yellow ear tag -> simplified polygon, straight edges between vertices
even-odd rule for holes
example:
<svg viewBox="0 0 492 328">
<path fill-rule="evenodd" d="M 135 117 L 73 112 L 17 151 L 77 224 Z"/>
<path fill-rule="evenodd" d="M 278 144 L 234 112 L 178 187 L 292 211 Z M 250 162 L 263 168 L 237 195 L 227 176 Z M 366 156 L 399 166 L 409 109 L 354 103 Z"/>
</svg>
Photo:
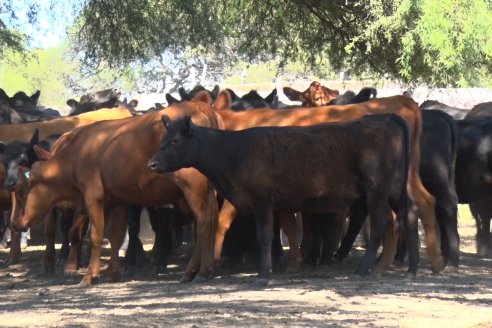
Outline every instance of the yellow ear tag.
<svg viewBox="0 0 492 328">
<path fill-rule="evenodd" d="M 30 171 L 26 171 L 24 174 L 27 180 L 28 179 L 30 178 Z"/>
</svg>

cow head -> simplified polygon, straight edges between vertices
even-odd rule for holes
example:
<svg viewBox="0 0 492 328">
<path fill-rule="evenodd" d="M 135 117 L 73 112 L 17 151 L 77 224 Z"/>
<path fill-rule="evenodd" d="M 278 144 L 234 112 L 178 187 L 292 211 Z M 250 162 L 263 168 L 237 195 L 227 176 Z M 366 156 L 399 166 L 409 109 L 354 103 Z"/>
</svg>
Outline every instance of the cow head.
<svg viewBox="0 0 492 328">
<path fill-rule="evenodd" d="M 24 92 L 20 91 L 16 93 L 10 98 L 9 103 L 10 101 L 10 105 L 15 111 L 22 112 L 27 112 L 36 111 L 36 108 L 40 94 L 40 92 L 38 89 L 33 95 L 29 96 Z"/>
<path fill-rule="evenodd" d="M 183 118 L 172 121 L 167 115 L 163 115 L 161 118 L 164 125 L 167 131 L 162 140 L 158 151 L 148 163 L 148 167 L 152 170 L 160 173 L 165 172 L 172 172 L 186 167 L 190 167 L 196 162 L 198 151 L 197 152 L 198 145 L 196 140 L 193 136 L 193 124 L 190 116 L 184 116 Z"/>
<path fill-rule="evenodd" d="M 20 201 L 25 203 L 13 217 L 12 228 L 18 230 L 23 230 L 38 223 L 53 207 L 63 202 L 68 201 L 78 200 L 80 196 L 76 189 L 66 187 L 66 176 L 63 169 L 66 163 L 61 163 L 48 151 L 42 148 L 37 144 L 33 148 L 39 160 L 33 164 L 28 175 L 20 174 L 15 189 L 17 198 L 18 193 Z M 26 183 L 22 188 L 22 182 Z"/>
<path fill-rule="evenodd" d="M 238 111 L 257 108 L 278 108 L 278 100 L 277 91 L 278 90 L 274 89 L 268 96 L 264 98 L 258 94 L 257 90 L 252 90 L 241 97 L 233 101 L 232 106 L 231 104 L 231 109 Z"/>
<path fill-rule="evenodd" d="M 19 172 L 22 167 L 29 169 L 33 163 L 38 160 L 38 158 L 34 150 L 34 146 L 39 143 L 39 130 L 36 129 L 32 137 L 30 142 L 24 142 L 17 140 L 5 145 L 0 143 L 0 151 L 3 155 L 2 161 L 7 171 L 4 183 L 5 188 L 10 191 L 14 191 L 16 183 L 19 178 Z"/>
<path fill-rule="evenodd" d="M 303 92 L 298 91 L 289 87 L 284 87 L 283 90 L 285 94 L 290 100 L 295 101 L 302 101 L 302 106 L 309 107 L 317 107 L 322 106 L 328 104 L 331 100 L 336 98 L 339 94 L 338 90 L 333 90 L 323 86 L 317 81 L 313 81 L 309 87 Z"/>
</svg>

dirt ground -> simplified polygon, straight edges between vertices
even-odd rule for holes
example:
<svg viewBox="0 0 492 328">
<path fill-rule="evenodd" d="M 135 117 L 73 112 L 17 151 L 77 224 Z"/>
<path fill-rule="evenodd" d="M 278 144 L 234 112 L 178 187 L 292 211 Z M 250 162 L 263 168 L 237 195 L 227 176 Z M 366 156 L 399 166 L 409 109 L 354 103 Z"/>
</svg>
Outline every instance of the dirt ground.
<svg viewBox="0 0 492 328">
<path fill-rule="evenodd" d="M 0 326 L 79 326 L 83 327 L 120 326 L 196 327 L 225 326 L 343 326 L 426 327 L 492 327 L 492 259 L 478 258 L 475 253 L 474 221 L 461 218 L 459 230 L 461 238 L 461 265 L 459 273 L 432 275 L 424 250 L 420 250 L 423 258 L 418 276 L 415 280 L 404 278 L 406 267 L 396 267 L 382 275 L 362 278 L 353 274 L 363 254 L 363 249 L 357 247 L 344 262 L 326 270 L 307 271 L 297 274 L 274 273 L 271 285 L 265 288 L 253 287 L 254 271 L 238 267 L 227 273 L 223 270 L 217 278 L 204 283 L 177 283 L 186 263 L 184 257 L 174 256 L 168 273 L 156 276 L 150 268 L 142 269 L 132 278 L 126 278 L 120 283 L 107 283 L 104 272 L 100 284 L 87 288 L 78 286 L 83 272 L 76 276 L 65 276 L 60 272 L 53 276 L 44 276 L 41 269 L 42 247 L 29 246 L 23 256 L 21 265 L 0 269 Z M 8 250 L 0 250 L 0 260 L 5 263 Z M 107 253 L 102 262 L 108 262 Z"/>
</svg>

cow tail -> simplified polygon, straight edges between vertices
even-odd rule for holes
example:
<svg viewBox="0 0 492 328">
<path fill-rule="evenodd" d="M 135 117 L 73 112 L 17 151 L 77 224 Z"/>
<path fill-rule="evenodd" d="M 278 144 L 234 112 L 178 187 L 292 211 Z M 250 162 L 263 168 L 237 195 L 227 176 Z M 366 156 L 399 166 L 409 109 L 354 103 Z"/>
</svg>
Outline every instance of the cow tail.
<svg viewBox="0 0 492 328">
<path fill-rule="evenodd" d="M 403 234 L 407 223 L 408 214 L 409 214 L 410 199 L 408 195 L 407 188 L 409 172 L 410 158 L 410 150 L 411 146 L 409 133 L 409 129 L 405 121 L 399 116 L 394 117 L 402 129 L 403 143 L 403 149 L 402 156 L 401 160 L 403 161 L 403 172 L 404 172 L 401 186 L 401 190 L 396 221 L 396 230 L 401 234 Z"/>
</svg>

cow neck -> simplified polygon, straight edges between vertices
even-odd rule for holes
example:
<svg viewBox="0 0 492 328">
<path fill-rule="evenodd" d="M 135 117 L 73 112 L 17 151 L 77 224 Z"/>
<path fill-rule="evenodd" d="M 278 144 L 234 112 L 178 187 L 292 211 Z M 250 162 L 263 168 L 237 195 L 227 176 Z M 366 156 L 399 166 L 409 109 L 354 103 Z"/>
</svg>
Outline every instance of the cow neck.
<svg viewBox="0 0 492 328">
<path fill-rule="evenodd" d="M 203 127 L 195 126 L 193 130 L 194 137 L 197 141 L 198 145 L 198 150 L 197 159 L 193 166 L 199 171 L 210 179 L 212 183 L 219 189 L 222 184 L 221 179 L 226 173 L 231 171 L 226 165 L 231 162 L 231 158 L 230 149 L 235 147 L 230 145 L 226 135 L 226 131 Z"/>
</svg>

